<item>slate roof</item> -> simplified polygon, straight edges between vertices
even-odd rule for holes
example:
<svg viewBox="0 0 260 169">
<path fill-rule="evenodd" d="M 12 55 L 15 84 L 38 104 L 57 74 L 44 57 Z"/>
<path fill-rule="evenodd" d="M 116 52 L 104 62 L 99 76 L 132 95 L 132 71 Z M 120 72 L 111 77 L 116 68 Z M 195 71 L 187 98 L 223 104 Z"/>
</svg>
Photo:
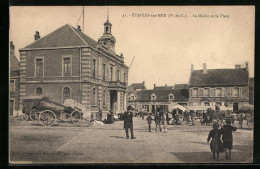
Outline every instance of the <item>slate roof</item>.
<svg viewBox="0 0 260 169">
<path fill-rule="evenodd" d="M 91 38 L 75 28 L 68 24 L 65 25 L 61 27 L 49 34 L 43 37 L 29 45 L 24 48 L 38 48 L 59 47 L 78 46 L 87 46 L 96 47 L 97 43 L 96 41 Z"/>
<path fill-rule="evenodd" d="M 135 93 L 136 97 L 136 102 L 150 102 L 151 100 L 151 95 L 154 93 L 156 95 L 156 99 L 155 102 L 168 102 L 169 100 L 169 94 L 174 94 L 174 101 L 180 102 L 181 101 L 188 101 L 188 95 L 189 97 L 188 90 L 189 89 L 180 89 L 176 90 L 170 89 L 172 90 L 144 90 L 138 91 Z"/>
<path fill-rule="evenodd" d="M 134 91 L 137 89 L 146 89 L 145 84 L 143 83 L 134 83 L 129 86 L 129 90 Z"/>
<path fill-rule="evenodd" d="M 248 70 L 247 72 L 245 68 L 242 68 L 238 69 L 209 69 L 207 70 L 207 74 L 203 74 L 202 71 L 203 70 L 196 70 L 192 71 L 191 77 L 190 80 L 190 86 L 195 87 L 208 87 L 227 86 L 236 86 L 236 85 L 240 86 L 248 85 Z"/>
<path fill-rule="evenodd" d="M 156 86 L 155 85 L 154 90 L 172 90 L 173 88 L 173 86 Z"/>
<path fill-rule="evenodd" d="M 184 89 L 188 89 L 188 84 L 175 84 L 174 86 L 174 90 Z"/>
</svg>

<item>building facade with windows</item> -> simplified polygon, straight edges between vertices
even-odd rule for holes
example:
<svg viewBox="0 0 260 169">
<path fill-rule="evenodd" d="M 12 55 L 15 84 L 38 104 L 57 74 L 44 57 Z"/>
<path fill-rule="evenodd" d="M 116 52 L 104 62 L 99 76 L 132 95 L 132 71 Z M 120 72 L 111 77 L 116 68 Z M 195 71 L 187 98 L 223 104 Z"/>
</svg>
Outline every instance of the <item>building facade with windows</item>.
<svg viewBox="0 0 260 169">
<path fill-rule="evenodd" d="M 21 66 L 20 77 L 20 101 L 26 96 L 37 95 L 43 95 L 47 96 L 54 101 L 63 104 L 66 99 L 70 98 L 84 105 L 89 112 L 96 112 L 100 110 L 104 112 L 111 110 L 115 113 L 120 112 L 126 109 L 126 91 L 128 80 L 128 68 L 124 63 L 124 56 L 115 54 L 115 46 L 116 40 L 111 33 L 112 24 L 107 20 L 104 25 L 104 34 L 96 41 L 83 33 L 78 26 L 77 29 L 67 24 L 47 35 L 41 38 L 38 31 L 35 35 L 35 42 L 20 50 Z"/>
<path fill-rule="evenodd" d="M 193 65 L 191 65 L 191 72 L 189 86 L 189 97 L 188 108 L 191 110 L 206 110 L 209 108 L 215 109 L 216 105 L 222 110 L 227 110 L 238 111 L 239 107 L 249 104 L 249 85 L 248 87 L 249 81 L 248 64 L 246 61 L 245 68 L 241 68 L 241 65 L 235 65 L 234 69 L 207 69 L 204 62 L 202 70 L 193 70 Z"/>
<path fill-rule="evenodd" d="M 19 112 L 19 87 L 20 75 L 20 71 L 19 62 L 15 55 L 15 47 L 12 41 L 11 40 L 10 45 L 9 63 L 10 67 L 9 92 L 9 115 L 12 117 L 18 116 Z"/>
<path fill-rule="evenodd" d="M 133 105 L 136 109 L 149 112 L 150 113 L 155 113 L 158 108 L 160 107 L 164 109 L 164 110 L 171 111 L 171 107 L 172 107 L 178 104 L 184 106 L 186 106 L 188 102 L 188 95 L 189 97 L 188 89 L 188 85 L 186 84 L 177 84 L 174 86 L 166 86 L 168 85 L 162 86 L 158 86 L 154 85 L 154 89 L 152 90 L 148 90 L 144 89 L 142 90 L 138 90 L 134 92 L 130 92 L 128 96 L 128 104 Z"/>
</svg>

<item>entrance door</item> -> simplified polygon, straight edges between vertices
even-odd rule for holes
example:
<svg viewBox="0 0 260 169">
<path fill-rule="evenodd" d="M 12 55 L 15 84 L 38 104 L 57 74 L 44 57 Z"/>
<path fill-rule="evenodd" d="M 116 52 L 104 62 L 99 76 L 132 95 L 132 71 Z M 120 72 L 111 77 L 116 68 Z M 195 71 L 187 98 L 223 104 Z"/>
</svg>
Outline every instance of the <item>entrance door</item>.
<svg viewBox="0 0 260 169">
<path fill-rule="evenodd" d="M 10 116 L 13 116 L 14 104 L 14 100 L 10 100 L 10 108 L 9 106 L 10 110 Z"/>
<path fill-rule="evenodd" d="M 154 115 L 155 111 L 155 105 L 152 105 L 152 112 Z"/>
<path fill-rule="evenodd" d="M 116 111 L 117 97 L 117 91 L 113 90 L 111 90 L 110 93 L 110 108 L 112 112 L 115 112 Z"/>
<path fill-rule="evenodd" d="M 233 110 L 236 114 L 238 111 L 238 103 L 233 103 Z"/>
</svg>

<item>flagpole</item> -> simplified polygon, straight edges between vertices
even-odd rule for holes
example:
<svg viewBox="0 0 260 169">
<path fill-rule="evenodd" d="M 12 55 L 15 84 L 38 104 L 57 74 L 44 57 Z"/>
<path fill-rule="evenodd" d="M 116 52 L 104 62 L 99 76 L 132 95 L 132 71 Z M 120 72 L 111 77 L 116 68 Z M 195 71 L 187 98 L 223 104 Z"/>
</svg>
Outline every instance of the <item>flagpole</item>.
<svg viewBox="0 0 260 169">
<path fill-rule="evenodd" d="M 84 34 L 84 5 L 83 8 L 83 31 L 82 31 Z"/>
<path fill-rule="evenodd" d="M 131 62 L 129 69 L 130 69 L 132 64 L 135 57 L 136 56 L 134 56 Z"/>
</svg>

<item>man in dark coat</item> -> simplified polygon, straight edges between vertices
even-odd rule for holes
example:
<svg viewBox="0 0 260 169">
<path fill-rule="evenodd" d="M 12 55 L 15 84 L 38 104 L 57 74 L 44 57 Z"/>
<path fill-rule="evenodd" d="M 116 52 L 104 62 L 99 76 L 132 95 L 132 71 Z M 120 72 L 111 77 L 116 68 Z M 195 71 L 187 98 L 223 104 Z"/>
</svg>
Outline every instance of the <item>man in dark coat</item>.
<svg viewBox="0 0 260 169">
<path fill-rule="evenodd" d="M 225 151 L 225 155 L 226 159 L 232 160 L 231 159 L 231 150 L 233 147 L 233 139 L 232 132 L 237 130 L 237 128 L 232 126 L 231 125 L 231 119 L 227 119 L 226 122 L 225 126 L 224 124 L 223 126 L 220 130 L 221 134 L 222 134 L 223 146 Z M 228 154 L 227 149 L 228 151 L 229 149 L 229 157 Z"/>
<path fill-rule="evenodd" d="M 126 134 L 126 139 L 130 138 L 129 137 L 128 131 L 130 128 L 131 135 L 131 139 L 135 139 L 137 137 L 134 137 L 133 130 L 133 110 L 132 106 L 128 106 L 127 110 L 124 114 L 123 116 L 124 122 L 124 127 Z"/>
</svg>

